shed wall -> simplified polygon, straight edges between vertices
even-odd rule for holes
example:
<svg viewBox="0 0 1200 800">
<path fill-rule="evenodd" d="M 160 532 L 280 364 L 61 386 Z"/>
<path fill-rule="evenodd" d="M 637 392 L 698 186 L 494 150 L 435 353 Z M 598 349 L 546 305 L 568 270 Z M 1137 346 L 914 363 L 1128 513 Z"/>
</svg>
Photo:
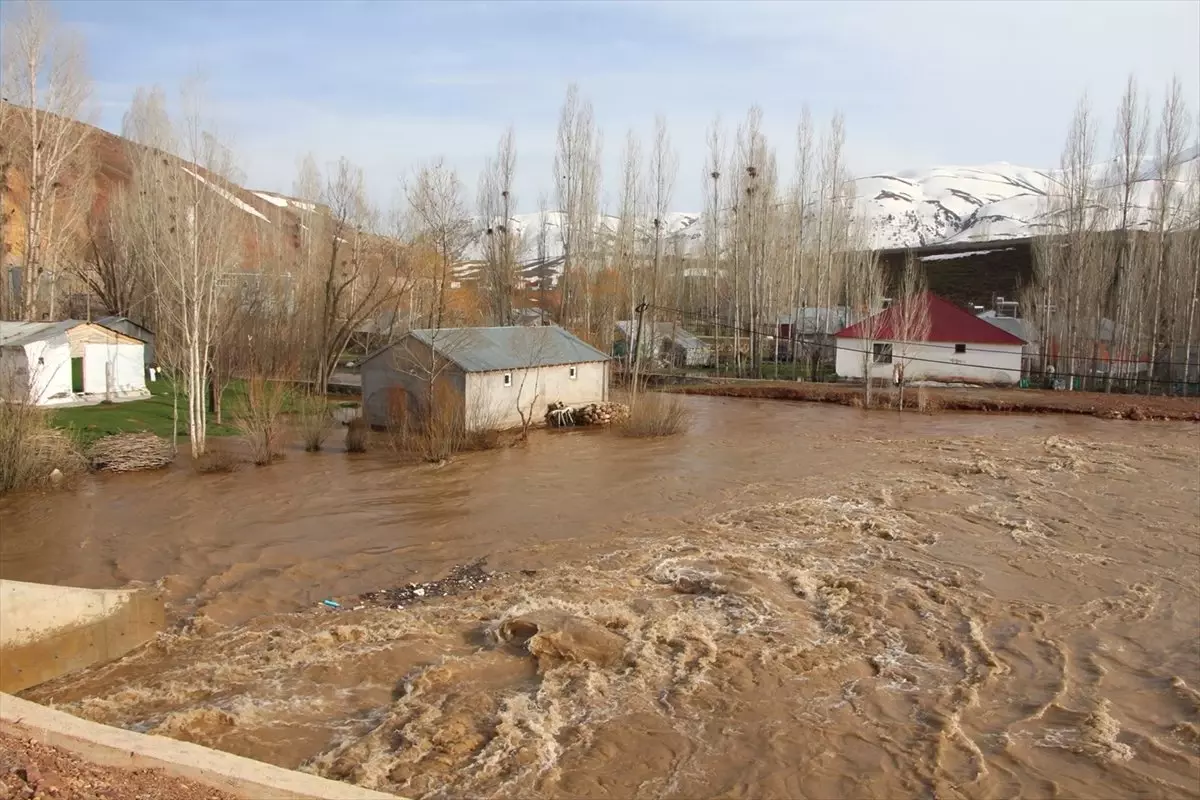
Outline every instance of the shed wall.
<svg viewBox="0 0 1200 800">
<path fill-rule="evenodd" d="M 107 394 L 108 369 L 112 371 L 112 391 L 116 394 L 126 395 L 146 392 L 144 354 L 145 347 L 141 344 L 99 344 L 90 342 L 83 345 L 84 390 L 85 394 Z"/>
<path fill-rule="evenodd" d="M 492 372 L 470 373 L 466 375 L 466 404 L 469 426 L 473 428 L 503 428 L 521 426 L 521 410 L 529 414 L 531 407 L 533 423 L 539 424 L 543 421 L 548 404 L 552 402 L 562 402 L 568 405 L 579 405 L 607 400 L 608 362 L 586 362 L 574 365 L 559 365 L 506 372 Z M 511 386 L 504 386 L 504 378 L 506 374 L 511 376 Z M 576 368 L 576 378 L 570 378 L 571 366 Z"/>
</svg>

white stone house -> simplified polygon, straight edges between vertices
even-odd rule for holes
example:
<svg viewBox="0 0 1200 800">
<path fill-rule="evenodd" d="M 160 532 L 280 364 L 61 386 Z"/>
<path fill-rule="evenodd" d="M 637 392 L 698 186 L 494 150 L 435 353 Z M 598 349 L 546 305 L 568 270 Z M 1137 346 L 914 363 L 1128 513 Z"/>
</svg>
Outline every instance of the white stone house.
<svg viewBox="0 0 1200 800">
<path fill-rule="evenodd" d="M 507 327 L 412 330 L 399 340 L 372 353 L 361 362 L 361 372 L 364 418 L 374 427 L 389 427 L 403 415 L 425 416 L 431 402 L 449 402 L 461 414 L 468 429 L 501 429 L 522 426 L 522 416 L 540 425 L 550 403 L 561 402 L 571 406 L 608 400 L 610 357 L 557 326 Z"/>
<path fill-rule="evenodd" d="M 29 402 L 39 405 L 60 405 L 84 399 L 126 399 L 149 396 L 145 381 L 145 342 L 95 323 L 67 320 L 59 322 L 0 322 L 0 398 L 8 402 Z"/>
<path fill-rule="evenodd" d="M 1024 339 L 969 312 L 929 292 L 911 301 L 901 301 L 876 314 L 846 327 L 836 333 L 836 373 L 844 379 L 861 380 L 867 377 L 892 381 L 899 365 L 905 381 L 962 382 L 984 384 L 1016 384 L 1021 380 Z M 905 302 L 924 303 L 928 310 L 928 332 L 915 341 L 902 340 L 899 332 L 904 331 Z"/>
</svg>

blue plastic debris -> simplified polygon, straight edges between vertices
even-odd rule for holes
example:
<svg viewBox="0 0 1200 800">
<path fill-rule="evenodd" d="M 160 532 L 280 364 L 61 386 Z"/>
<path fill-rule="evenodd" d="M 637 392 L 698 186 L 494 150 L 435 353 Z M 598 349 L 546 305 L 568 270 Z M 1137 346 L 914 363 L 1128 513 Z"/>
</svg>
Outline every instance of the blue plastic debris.
<svg viewBox="0 0 1200 800">
<path fill-rule="evenodd" d="M 322 604 L 331 608 L 340 608 L 340 604 L 330 599 L 322 600 Z"/>
</svg>

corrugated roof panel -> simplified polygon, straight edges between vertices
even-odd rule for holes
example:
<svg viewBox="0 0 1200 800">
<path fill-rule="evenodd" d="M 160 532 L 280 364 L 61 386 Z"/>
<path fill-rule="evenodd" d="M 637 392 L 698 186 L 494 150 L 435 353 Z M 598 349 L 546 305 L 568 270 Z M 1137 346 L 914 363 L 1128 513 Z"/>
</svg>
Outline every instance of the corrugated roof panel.
<svg viewBox="0 0 1200 800">
<path fill-rule="evenodd" d="M 1024 339 L 973 315 L 969 312 L 930 292 L 926 292 L 913 301 L 927 304 L 930 327 L 929 332 L 921 341 L 934 342 L 957 342 L 979 344 L 1014 345 L 1025 344 Z M 896 331 L 904 327 L 902 313 L 904 301 L 892 305 L 878 314 L 843 329 L 834 335 L 839 338 L 870 338 L 876 340 L 896 339 Z"/>
<path fill-rule="evenodd" d="M 419 329 L 411 331 L 411 335 L 468 372 L 481 372 L 610 360 L 609 356 L 557 326 L 517 327 Z"/>
<path fill-rule="evenodd" d="M 0 322 L 0 346 L 22 346 L 26 344 L 55 336 L 65 332 L 82 323 L 77 320 L 65 320 L 58 322 Z"/>
</svg>

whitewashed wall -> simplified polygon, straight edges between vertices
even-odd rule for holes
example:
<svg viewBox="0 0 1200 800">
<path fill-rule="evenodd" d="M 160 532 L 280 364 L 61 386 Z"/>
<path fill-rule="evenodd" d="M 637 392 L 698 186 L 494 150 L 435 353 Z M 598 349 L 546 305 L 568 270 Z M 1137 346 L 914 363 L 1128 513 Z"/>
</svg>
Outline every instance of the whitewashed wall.
<svg viewBox="0 0 1200 800">
<path fill-rule="evenodd" d="M 65 336 L 47 341 L 35 341 L 22 346 L 0 348 L 0 399 L 13 402 L 32 402 L 39 405 L 51 405 L 70 401 L 72 397 L 70 350 Z"/>
<path fill-rule="evenodd" d="M 114 394 L 123 395 L 143 394 L 147 392 L 145 381 L 144 344 L 84 342 L 83 347 L 83 388 L 85 394 L 104 395 L 108 392 L 107 379 L 108 370 L 111 366 L 113 383 L 112 390 Z"/>
<path fill-rule="evenodd" d="M 923 380 L 964 381 L 1003 384 L 1019 382 L 1021 377 L 1022 345 L 966 344 L 966 353 L 956 353 L 954 343 L 909 343 L 885 341 L 893 346 L 893 362 L 889 364 L 875 364 L 869 352 L 865 357 L 870 376 L 891 381 L 894 364 L 903 361 L 906 381 Z M 862 380 L 864 375 L 864 351 L 873 350 L 869 340 L 837 338 L 836 371 L 841 378 Z"/>
<path fill-rule="evenodd" d="M 521 425 L 521 409 L 528 415 L 531 405 L 534 424 L 541 424 L 549 402 L 562 402 L 568 405 L 578 405 L 606 400 L 608 389 L 608 362 L 589 362 L 575 365 L 560 365 L 535 369 L 473 373 L 466 375 L 466 411 L 469 426 L 473 428 L 494 427 L 505 428 Z M 576 379 L 570 379 L 570 366 L 575 366 L 577 370 Z M 505 374 L 511 375 L 511 386 L 504 386 Z"/>
</svg>

